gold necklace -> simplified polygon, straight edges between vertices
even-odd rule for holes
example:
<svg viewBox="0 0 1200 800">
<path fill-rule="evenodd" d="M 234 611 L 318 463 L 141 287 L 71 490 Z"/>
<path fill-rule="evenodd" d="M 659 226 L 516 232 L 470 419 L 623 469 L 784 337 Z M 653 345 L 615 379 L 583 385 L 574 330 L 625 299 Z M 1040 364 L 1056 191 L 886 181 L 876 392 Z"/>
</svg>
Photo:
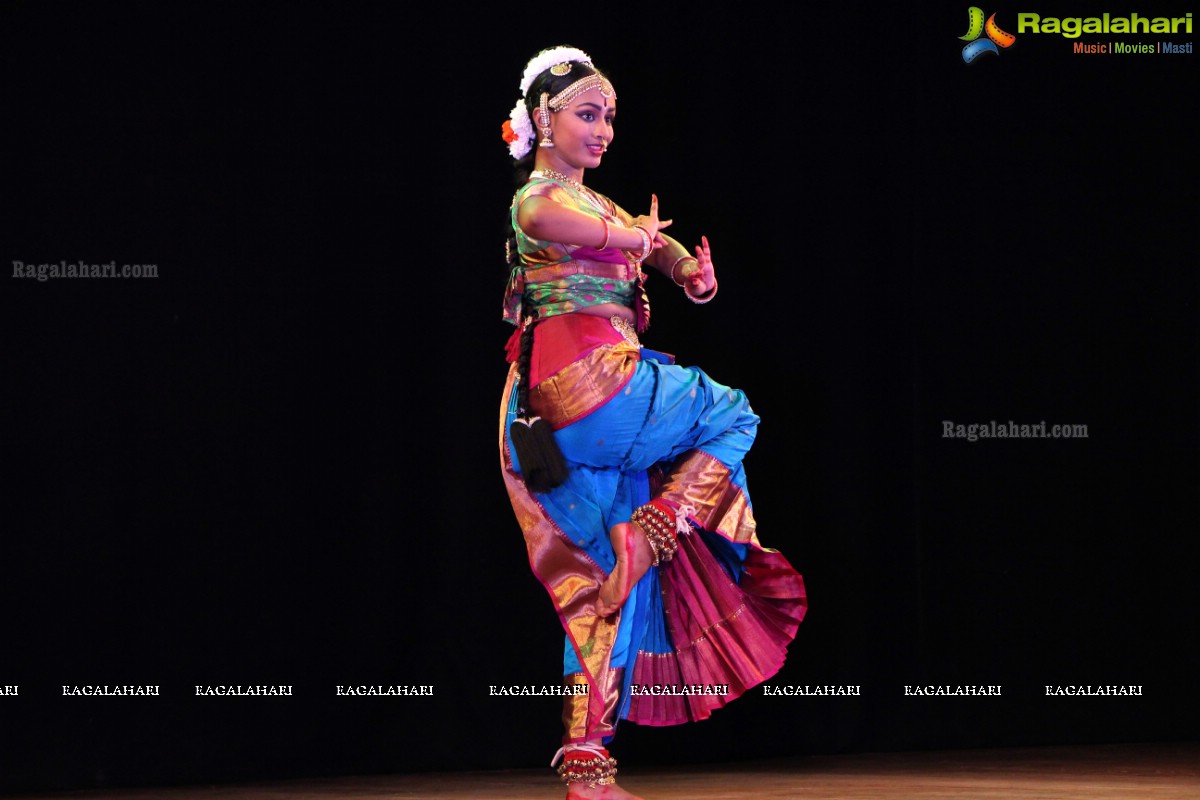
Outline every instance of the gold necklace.
<svg viewBox="0 0 1200 800">
<path fill-rule="evenodd" d="M 552 180 L 567 184 L 578 191 L 587 202 L 603 214 L 608 215 L 603 204 L 591 189 L 560 172 L 550 169 L 540 169 L 530 172 L 530 178 L 539 178 Z"/>
<path fill-rule="evenodd" d="M 550 169 L 541 169 L 530 172 L 531 178 L 544 178 L 562 182 L 567 184 L 581 191 L 585 191 L 585 187 L 579 182 L 558 171 Z"/>
</svg>

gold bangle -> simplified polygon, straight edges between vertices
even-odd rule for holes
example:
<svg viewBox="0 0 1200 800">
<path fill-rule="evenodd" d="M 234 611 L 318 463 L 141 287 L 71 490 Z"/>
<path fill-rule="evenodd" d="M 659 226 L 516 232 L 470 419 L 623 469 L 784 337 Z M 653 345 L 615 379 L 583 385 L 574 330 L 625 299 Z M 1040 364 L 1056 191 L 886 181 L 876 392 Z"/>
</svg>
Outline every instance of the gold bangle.
<svg viewBox="0 0 1200 800">
<path fill-rule="evenodd" d="M 702 295 L 694 296 L 687 292 L 685 287 L 685 294 L 692 303 L 697 304 L 705 304 L 711 301 L 716 296 L 718 287 L 717 281 L 714 276 L 713 286 L 709 291 Z"/>
<path fill-rule="evenodd" d="M 653 240 L 646 229 L 641 226 L 633 226 L 633 230 L 637 231 L 641 237 L 643 242 L 643 250 L 641 255 L 636 259 L 637 263 L 641 263 L 649 256 L 653 249 Z"/>
<path fill-rule="evenodd" d="M 676 259 L 669 271 L 669 275 L 672 281 L 678 286 L 682 288 L 685 287 L 685 283 L 680 282 L 675 276 L 675 269 L 681 261 L 687 260 L 689 259 L 698 263 L 698 259 L 688 254 L 686 254 Z"/>
<path fill-rule="evenodd" d="M 611 238 L 611 230 L 609 224 L 605 218 L 600 217 L 600 220 L 604 226 L 605 237 L 603 242 L 598 249 L 603 250 L 607 249 Z"/>
</svg>

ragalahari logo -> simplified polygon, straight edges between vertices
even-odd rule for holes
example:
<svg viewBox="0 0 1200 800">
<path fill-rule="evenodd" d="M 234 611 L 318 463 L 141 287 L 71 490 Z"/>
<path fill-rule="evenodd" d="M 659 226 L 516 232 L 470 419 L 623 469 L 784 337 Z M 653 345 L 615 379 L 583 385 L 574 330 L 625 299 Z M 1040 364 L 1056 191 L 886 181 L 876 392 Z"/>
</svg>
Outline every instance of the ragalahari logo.
<svg viewBox="0 0 1200 800">
<path fill-rule="evenodd" d="M 1008 48 L 1016 41 L 1016 37 L 1000 29 L 996 23 L 994 13 L 984 21 L 984 13 L 981 8 L 972 6 L 968 10 L 968 33 L 958 38 L 969 43 L 962 49 L 962 56 L 965 63 L 969 64 L 985 53 L 999 54 L 999 48 Z M 987 39 L 979 38 L 986 32 Z"/>
</svg>

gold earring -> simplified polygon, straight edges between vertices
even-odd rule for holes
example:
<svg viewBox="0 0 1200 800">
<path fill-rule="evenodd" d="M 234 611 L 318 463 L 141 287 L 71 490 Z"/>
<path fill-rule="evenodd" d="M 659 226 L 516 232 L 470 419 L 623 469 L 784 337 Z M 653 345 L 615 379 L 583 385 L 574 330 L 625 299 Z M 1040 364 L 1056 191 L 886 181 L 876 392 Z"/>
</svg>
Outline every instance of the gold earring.
<svg viewBox="0 0 1200 800">
<path fill-rule="evenodd" d="M 548 107 L 548 93 L 542 92 L 540 99 L 540 112 L 542 125 L 541 129 L 543 136 L 542 140 L 538 142 L 539 147 L 548 148 L 553 148 L 555 143 L 551 140 L 550 113 Z"/>
</svg>

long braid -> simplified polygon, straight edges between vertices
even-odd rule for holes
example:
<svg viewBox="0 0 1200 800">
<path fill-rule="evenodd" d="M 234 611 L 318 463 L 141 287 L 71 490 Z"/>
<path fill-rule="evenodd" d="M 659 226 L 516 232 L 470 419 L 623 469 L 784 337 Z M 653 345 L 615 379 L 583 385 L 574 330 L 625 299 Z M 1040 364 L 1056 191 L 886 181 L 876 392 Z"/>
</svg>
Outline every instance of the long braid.
<svg viewBox="0 0 1200 800">
<path fill-rule="evenodd" d="M 516 366 L 518 374 L 517 397 L 519 417 L 510 426 L 509 433 L 523 479 L 530 491 L 541 493 L 547 492 L 562 484 L 568 476 L 566 461 L 554 437 L 553 429 L 547 420 L 534 416 L 530 408 L 531 369 L 536 317 L 531 315 L 519 321 L 523 326 L 519 341 L 519 350 Z M 515 227 L 511 227 L 506 249 L 509 272 L 519 266 L 520 257 Z M 516 176 L 518 188 L 527 183 L 534 159 L 533 151 L 525 157 L 516 162 Z"/>
<path fill-rule="evenodd" d="M 517 323 L 522 325 L 517 363 L 517 370 L 520 377 L 518 384 L 518 410 L 525 418 L 530 416 L 529 409 L 530 369 L 534 337 L 533 333 L 536 317 L 532 315 L 522 319 Z M 506 245 L 507 265 L 510 273 L 519 266 L 520 258 L 519 245 L 516 232 L 516 223 L 510 216 L 509 235 Z M 532 149 L 527 155 L 515 162 L 515 183 L 518 191 L 527 183 L 534 159 L 534 150 Z"/>
<path fill-rule="evenodd" d="M 520 379 L 518 385 L 518 409 L 522 415 L 529 416 L 529 398 L 530 380 L 529 380 L 534 337 L 533 331 L 535 323 L 534 318 L 530 317 L 523 322 L 524 327 L 521 334 L 519 354 L 517 362 L 517 368 Z"/>
</svg>

